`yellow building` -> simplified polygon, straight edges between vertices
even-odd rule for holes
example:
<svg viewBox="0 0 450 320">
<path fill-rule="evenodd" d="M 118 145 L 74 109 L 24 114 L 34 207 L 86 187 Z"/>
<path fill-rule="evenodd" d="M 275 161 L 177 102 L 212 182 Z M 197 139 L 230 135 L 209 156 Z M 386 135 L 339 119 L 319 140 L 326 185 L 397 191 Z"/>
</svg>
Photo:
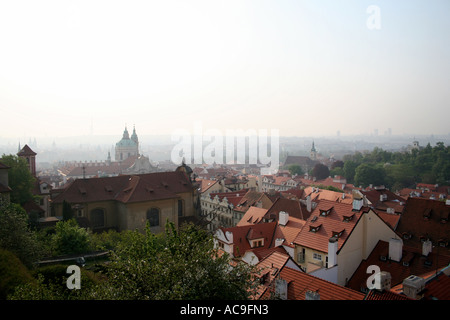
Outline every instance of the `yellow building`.
<svg viewBox="0 0 450 320">
<path fill-rule="evenodd" d="M 124 175 L 113 177 L 82 179 L 77 179 L 64 189 L 54 190 L 52 194 L 52 215 L 59 217 L 63 216 L 63 202 L 69 203 L 76 218 L 80 221 L 84 221 L 87 227 L 95 231 L 110 229 L 123 230 L 144 230 L 147 220 L 150 224 L 151 232 L 158 233 L 164 231 L 166 221 L 173 222 L 177 228 L 180 220 L 195 216 L 195 191 L 188 174 L 182 170 L 171 172 L 164 172 L 135 175 Z"/>
<path fill-rule="evenodd" d="M 353 204 L 342 203 L 326 200 L 320 200 L 294 241 L 296 262 L 308 273 L 340 285 L 345 285 L 359 265 L 363 259 L 367 258 L 380 239 L 388 242 L 390 238 L 399 238 L 394 230 L 370 208 L 358 203 L 360 199 L 355 199 Z"/>
</svg>

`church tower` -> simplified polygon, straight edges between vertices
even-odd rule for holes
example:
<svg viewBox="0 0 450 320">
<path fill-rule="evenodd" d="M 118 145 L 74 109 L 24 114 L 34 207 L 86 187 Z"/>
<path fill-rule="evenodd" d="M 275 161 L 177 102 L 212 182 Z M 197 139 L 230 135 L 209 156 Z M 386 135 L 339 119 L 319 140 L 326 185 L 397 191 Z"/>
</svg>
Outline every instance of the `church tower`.
<svg viewBox="0 0 450 320">
<path fill-rule="evenodd" d="M 116 143 L 115 150 L 115 160 L 118 161 L 122 161 L 130 157 L 137 157 L 139 148 L 138 143 L 138 138 L 135 129 L 133 129 L 133 133 L 131 139 L 130 138 L 129 133 L 126 126 L 125 125 L 125 130 L 124 130 L 122 139 L 118 142 Z"/>
<path fill-rule="evenodd" d="M 312 143 L 312 147 L 310 153 L 310 158 L 313 160 L 317 160 L 317 150 L 316 152 L 314 141 Z"/>
<path fill-rule="evenodd" d="M 25 145 L 17 154 L 18 156 L 23 158 L 27 161 L 29 169 L 31 173 L 35 178 L 36 174 L 36 157 L 37 153 L 36 153 L 27 145 Z"/>
</svg>

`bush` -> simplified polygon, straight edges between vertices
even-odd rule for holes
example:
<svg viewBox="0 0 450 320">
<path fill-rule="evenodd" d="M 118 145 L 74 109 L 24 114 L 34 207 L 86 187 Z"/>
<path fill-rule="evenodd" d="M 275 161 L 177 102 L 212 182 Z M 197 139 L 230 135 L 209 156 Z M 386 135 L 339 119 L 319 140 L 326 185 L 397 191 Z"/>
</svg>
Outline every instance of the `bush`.
<svg viewBox="0 0 450 320">
<path fill-rule="evenodd" d="M 11 252 L 0 248 L 0 299 L 5 300 L 9 294 L 12 294 L 17 286 L 32 282 L 33 278 L 30 273 L 28 269 L 24 266 L 18 257 Z"/>
</svg>

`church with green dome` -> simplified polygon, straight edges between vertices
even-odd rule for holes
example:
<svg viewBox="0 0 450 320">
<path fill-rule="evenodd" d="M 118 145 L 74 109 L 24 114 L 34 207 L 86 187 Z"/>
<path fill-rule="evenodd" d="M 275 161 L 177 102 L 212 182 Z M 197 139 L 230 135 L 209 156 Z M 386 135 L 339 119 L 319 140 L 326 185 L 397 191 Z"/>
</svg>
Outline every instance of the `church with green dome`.
<svg viewBox="0 0 450 320">
<path fill-rule="evenodd" d="M 130 157 L 139 157 L 139 141 L 136 132 L 135 128 L 133 128 L 133 132 L 130 138 L 126 125 L 124 130 L 122 139 L 116 143 L 115 150 L 115 161 L 121 161 L 125 160 Z"/>
</svg>

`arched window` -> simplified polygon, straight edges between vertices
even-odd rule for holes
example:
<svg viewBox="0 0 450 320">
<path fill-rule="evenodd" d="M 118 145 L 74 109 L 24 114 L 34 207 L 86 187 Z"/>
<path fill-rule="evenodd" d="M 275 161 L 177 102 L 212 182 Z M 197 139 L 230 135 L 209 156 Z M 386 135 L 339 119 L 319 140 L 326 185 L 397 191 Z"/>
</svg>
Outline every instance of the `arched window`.
<svg viewBox="0 0 450 320">
<path fill-rule="evenodd" d="M 90 216 L 91 223 L 93 228 L 100 228 L 105 226 L 105 210 L 101 208 L 96 208 L 91 211 Z"/>
<path fill-rule="evenodd" d="M 146 216 L 147 214 L 147 220 L 149 221 L 150 227 L 160 226 L 160 210 L 157 208 L 152 208 L 148 210 Z"/>
</svg>

